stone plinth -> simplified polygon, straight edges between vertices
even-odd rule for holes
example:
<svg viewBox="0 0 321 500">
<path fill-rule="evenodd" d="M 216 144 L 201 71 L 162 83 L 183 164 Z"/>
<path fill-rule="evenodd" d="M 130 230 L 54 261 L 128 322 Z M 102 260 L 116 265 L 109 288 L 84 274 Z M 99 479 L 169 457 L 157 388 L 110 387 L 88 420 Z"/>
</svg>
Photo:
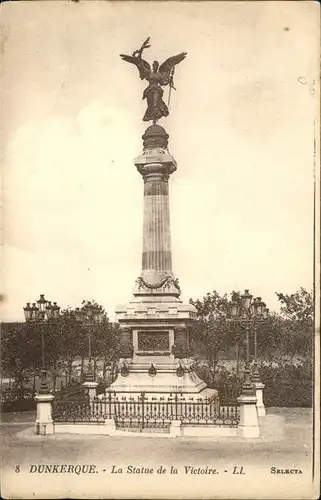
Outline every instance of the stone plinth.
<svg viewBox="0 0 321 500">
<path fill-rule="evenodd" d="M 263 390 L 265 387 L 265 385 L 261 382 L 254 382 L 254 386 L 256 391 L 257 404 L 256 405 L 257 407 L 258 417 L 264 417 L 266 416 L 266 412 L 265 407 L 263 400 Z"/>
<path fill-rule="evenodd" d="M 241 437 L 248 438 L 258 438 L 260 435 L 260 433 L 257 410 L 256 406 L 257 400 L 255 395 L 249 395 L 243 394 L 238 398 L 238 402 L 240 407 L 240 422 L 238 430 Z"/>
<path fill-rule="evenodd" d="M 196 309 L 190 304 L 185 304 L 179 299 L 181 290 L 177 279 L 172 271 L 169 199 L 169 176 L 176 171 L 178 165 L 168 149 L 168 135 L 164 129 L 158 125 L 149 126 L 143 136 L 144 148 L 142 154 L 135 159 L 135 165 L 144 182 L 144 196 L 142 270 L 136 281 L 132 299 L 128 304 L 118 307 L 116 311 L 121 333 L 120 348 L 121 352 L 120 373 L 109 389 L 129 395 L 138 395 L 143 391 L 154 397 L 179 393 L 212 399 L 217 396 L 217 391 L 206 388 L 206 384 L 195 374 L 190 356 L 189 331 L 196 316 Z"/>
<path fill-rule="evenodd" d="M 137 396 L 143 391 L 154 397 L 168 395 L 172 393 L 181 393 L 197 397 L 212 399 L 218 395 L 215 390 L 206 388 L 206 383 L 199 378 L 194 371 L 193 362 L 189 357 L 188 349 L 189 345 L 188 330 L 195 315 L 194 307 L 189 304 L 183 304 L 180 300 L 165 302 L 163 297 L 163 302 L 155 301 L 154 297 L 149 297 L 149 300 L 136 298 L 126 306 L 117 308 L 117 313 L 121 328 L 126 333 L 126 340 L 132 343 L 132 356 L 120 358 L 120 373 L 115 382 L 111 385 L 110 389 L 119 392 Z M 184 351 L 175 352 L 175 346 L 184 344 Z"/>
<path fill-rule="evenodd" d="M 37 410 L 35 432 L 36 434 L 43 435 L 54 434 L 54 429 L 52 415 L 52 403 L 54 399 L 53 395 L 49 393 L 45 394 L 39 394 L 34 398 L 37 404 Z"/>
<path fill-rule="evenodd" d="M 85 391 L 88 393 L 89 399 L 93 399 L 96 395 L 96 391 L 98 384 L 97 382 L 93 381 L 85 381 L 82 385 Z"/>
</svg>

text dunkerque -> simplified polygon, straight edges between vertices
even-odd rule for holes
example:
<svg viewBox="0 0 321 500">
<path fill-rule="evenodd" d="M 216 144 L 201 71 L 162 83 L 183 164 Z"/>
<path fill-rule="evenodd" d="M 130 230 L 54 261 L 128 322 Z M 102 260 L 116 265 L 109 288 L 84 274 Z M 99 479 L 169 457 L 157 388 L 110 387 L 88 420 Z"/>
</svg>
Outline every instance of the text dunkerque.
<svg viewBox="0 0 321 500">
<path fill-rule="evenodd" d="M 234 466 L 229 470 L 220 470 L 216 468 L 208 466 L 199 467 L 188 465 L 178 468 L 172 465 L 166 467 L 162 465 L 158 467 L 152 467 L 128 465 L 124 467 L 120 467 L 115 465 L 101 469 L 93 464 L 31 464 L 29 467 L 29 473 L 48 474 L 77 474 L 75 475 L 104 473 L 108 472 L 112 474 L 153 475 L 153 474 L 160 475 L 169 474 L 174 475 L 181 473 L 188 475 L 215 475 L 221 472 L 235 474 L 245 474 L 243 466 Z"/>
</svg>

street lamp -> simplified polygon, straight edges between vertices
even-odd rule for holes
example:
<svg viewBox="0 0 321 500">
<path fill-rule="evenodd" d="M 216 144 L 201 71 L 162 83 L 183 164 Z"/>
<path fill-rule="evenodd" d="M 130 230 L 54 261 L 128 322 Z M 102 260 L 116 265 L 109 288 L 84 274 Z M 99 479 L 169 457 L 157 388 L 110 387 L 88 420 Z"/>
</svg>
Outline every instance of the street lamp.
<svg viewBox="0 0 321 500">
<path fill-rule="evenodd" d="M 253 324 L 254 336 L 254 357 L 255 363 L 254 368 L 253 379 L 258 380 L 259 376 L 257 366 L 257 329 L 255 323 L 257 320 L 261 320 L 267 317 L 268 311 L 264 302 L 263 302 L 261 297 L 254 298 L 249 292 L 249 290 L 245 290 L 244 294 L 239 297 L 234 292 L 230 304 L 230 314 L 231 320 L 236 322 L 238 326 L 245 330 L 246 348 L 245 384 L 248 386 L 248 390 L 250 391 L 250 328 Z M 236 346 L 237 370 L 238 372 L 238 349 L 239 333 L 237 333 Z"/>
<path fill-rule="evenodd" d="M 41 330 L 41 356 L 42 360 L 41 383 L 39 393 L 41 394 L 45 394 L 49 392 L 47 377 L 47 372 L 45 358 L 45 340 L 44 336 L 45 324 L 48 324 L 58 319 L 60 314 L 60 308 L 57 304 L 57 302 L 53 302 L 53 304 L 49 301 L 45 299 L 44 294 L 40 294 L 39 299 L 31 305 L 29 301 L 24 308 L 23 307 L 26 322 L 35 324 L 40 326 Z"/>
<path fill-rule="evenodd" d="M 86 375 L 86 381 L 94 381 L 94 373 L 92 363 L 92 356 L 91 335 L 95 325 L 101 323 L 103 320 L 103 313 L 100 306 L 96 305 L 89 302 L 85 304 L 82 308 L 75 308 L 76 318 L 87 327 L 88 335 L 88 367 Z"/>
<path fill-rule="evenodd" d="M 257 320 L 261 320 L 266 318 L 268 314 L 269 310 L 266 308 L 266 304 L 263 302 L 261 297 L 258 297 L 254 299 L 252 306 L 252 316 Z M 254 359 L 256 363 L 257 357 L 257 328 L 254 328 Z"/>
</svg>

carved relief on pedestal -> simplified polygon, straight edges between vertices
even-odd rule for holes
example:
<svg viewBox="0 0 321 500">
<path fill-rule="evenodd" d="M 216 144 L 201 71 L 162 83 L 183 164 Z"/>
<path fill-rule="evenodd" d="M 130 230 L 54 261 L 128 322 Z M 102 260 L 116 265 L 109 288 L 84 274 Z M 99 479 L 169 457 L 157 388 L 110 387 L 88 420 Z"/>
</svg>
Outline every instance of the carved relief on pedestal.
<svg viewBox="0 0 321 500">
<path fill-rule="evenodd" d="M 138 351 L 146 351 L 150 353 L 152 352 L 163 353 L 163 352 L 168 353 L 170 348 L 169 341 L 169 331 L 143 331 L 138 333 Z"/>
<path fill-rule="evenodd" d="M 135 283 L 134 295 L 150 293 L 172 294 L 178 296 L 180 295 L 181 291 L 178 280 L 179 279 L 172 276 L 168 276 L 163 279 L 159 282 L 155 284 L 151 284 L 146 282 L 143 277 L 139 276 Z"/>
</svg>

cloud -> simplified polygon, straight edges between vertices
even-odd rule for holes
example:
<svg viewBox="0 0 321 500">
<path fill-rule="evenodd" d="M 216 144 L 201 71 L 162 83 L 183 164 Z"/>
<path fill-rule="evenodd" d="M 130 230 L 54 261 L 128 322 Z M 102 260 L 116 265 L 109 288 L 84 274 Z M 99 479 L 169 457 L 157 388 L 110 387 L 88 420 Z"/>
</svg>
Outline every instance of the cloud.
<svg viewBox="0 0 321 500">
<path fill-rule="evenodd" d="M 123 146 L 122 139 L 129 145 L 129 150 L 134 150 L 130 139 L 132 135 L 129 124 L 124 121 L 119 112 L 98 102 L 94 102 L 81 110 L 75 120 L 59 118 L 53 118 L 46 122 L 27 125 L 19 128 L 8 150 L 5 174 L 5 194 L 6 240 L 11 245 L 28 248 L 48 247 L 58 240 L 63 244 L 63 237 L 77 241 L 82 239 L 84 227 L 91 238 L 109 224 L 108 218 L 111 199 L 117 207 L 115 184 L 121 183 L 123 195 L 122 206 L 128 209 L 131 202 L 130 185 L 131 174 L 135 173 L 132 167 L 132 156 Z M 128 167 L 129 175 L 123 173 Z M 46 241 L 42 240 L 46 233 Z"/>
</svg>

